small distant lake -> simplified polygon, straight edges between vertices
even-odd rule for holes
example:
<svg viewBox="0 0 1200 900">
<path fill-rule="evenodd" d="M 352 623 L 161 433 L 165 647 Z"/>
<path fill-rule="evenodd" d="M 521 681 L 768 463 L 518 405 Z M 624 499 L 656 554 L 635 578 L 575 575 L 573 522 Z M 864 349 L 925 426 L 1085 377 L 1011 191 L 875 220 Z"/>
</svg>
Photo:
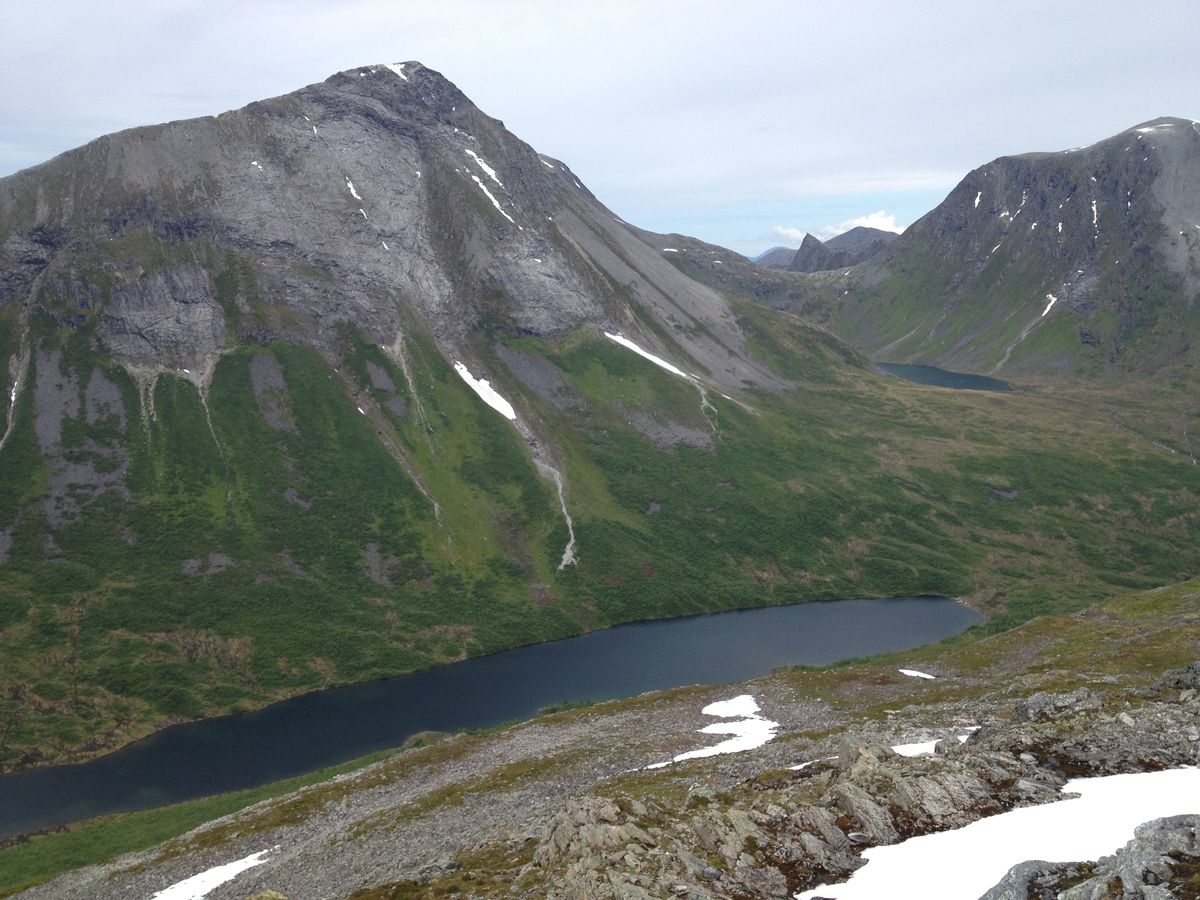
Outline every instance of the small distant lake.
<svg viewBox="0 0 1200 900">
<path fill-rule="evenodd" d="M 930 366 L 884 363 L 876 363 L 877 367 L 884 371 L 901 378 L 921 384 L 956 389 L 1004 392 L 1012 392 L 1012 386 L 1003 380 L 975 374 L 954 372 Z"/>
<path fill-rule="evenodd" d="M 224 717 L 171 727 L 116 752 L 85 763 L 41 769 L 0 777 L 0 836 L 23 833 L 109 813 L 160 806 L 213 794 L 258 786 L 399 745 L 421 731 L 453 731 L 530 718 L 549 705 L 573 701 L 602 701 L 691 684 L 719 684 L 757 677 L 788 664 L 826 664 L 843 659 L 911 648 L 953 636 L 982 621 L 981 615 L 950 599 L 927 597 L 806 603 L 627 625 L 564 640 L 533 645 L 394 678 L 307 694 L 246 715 Z"/>
</svg>

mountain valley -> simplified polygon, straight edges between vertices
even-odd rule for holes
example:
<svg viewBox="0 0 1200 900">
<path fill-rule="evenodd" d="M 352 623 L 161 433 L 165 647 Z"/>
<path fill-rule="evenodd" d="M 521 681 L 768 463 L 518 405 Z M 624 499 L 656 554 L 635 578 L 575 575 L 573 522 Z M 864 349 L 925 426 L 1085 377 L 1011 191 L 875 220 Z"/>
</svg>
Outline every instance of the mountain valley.
<svg viewBox="0 0 1200 900">
<path fill-rule="evenodd" d="M 73 826 L 0 846 L 0 895 L 53 878 L 34 897 L 146 896 L 205 868 L 261 854 L 222 898 L 280 890 L 285 896 L 784 897 L 857 869 L 860 850 L 1055 798 L 1067 778 L 1196 765 L 1197 520 L 1196 290 L 1200 289 L 1200 125 L 1160 118 L 1080 150 L 1000 158 L 970 173 L 942 204 L 898 236 L 866 229 L 759 263 L 692 237 L 651 233 L 620 220 L 562 162 L 533 150 L 431 68 L 411 62 L 353 68 L 295 92 L 220 115 L 115 133 L 0 181 L 0 373 L 6 406 L 0 449 L 0 773 L 91 759 L 181 722 L 258 709 L 280 699 L 632 622 L 802 601 L 930 594 L 961 599 L 987 621 L 942 646 L 820 670 L 784 670 L 740 688 L 690 688 L 558 712 L 494 732 L 429 735 L 377 759 L 238 794 Z M 780 733 L 752 751 L 644 768 L 695 744 L 703 708 L 748 693 Z M 875 363 L 930 365 L 1006 379 L 1012 391 L 945 390 L 892 377 Z M 889 747 L 946 738 L 933 755 L 897 756 Z M 1042 694 L 1067 700 L 1051 714 L 1030 709 Z M 934 671 L 929 681 L 895 672 L 911 662 Z"/>
</svg>

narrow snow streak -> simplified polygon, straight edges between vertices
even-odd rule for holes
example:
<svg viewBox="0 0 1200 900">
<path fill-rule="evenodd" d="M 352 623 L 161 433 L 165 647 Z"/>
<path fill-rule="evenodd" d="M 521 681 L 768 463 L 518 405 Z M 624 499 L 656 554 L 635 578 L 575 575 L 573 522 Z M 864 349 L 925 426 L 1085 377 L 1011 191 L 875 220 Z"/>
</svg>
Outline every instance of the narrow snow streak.
<svg viewBox="0 0 1200 900">
<path fill-rule="evenodd" d="M 605 332 L 605 337 L 629 349 L 658 366 L 680 377 L 691 379 L 689 375 L 670 363 L 650 353 L 620 334 Z"/>
<path fill-rule="evenodd" d="M 717 410 L 710 402 L 706 388 L 696 376 L 686 373 L 670 363 L 650 353 L 618 333 L 605 332 L 605 337 L 631 350 L 649 361 L 671 373 L 683 378 L 693 385 L 699 394 L 701 405 L 701 411 L 714 434 L 718 431 L 716 422 Z"/>
<path fill-rule="evenodd" d="M 467 148 L 464 152 L 473 159 L 476 163 L 500 188 L 505 187 L 498 177 L 496 171 L 482 158 L 477 153 Z"/>
<path fill-rule="evenodd" d="M 214 867 L 199 873 L 152 895 L 152 900 L 201 900 L 218 887 L 235 878 L 244 871 L 265 863 L 268 855 L 279 848 L 277 846 L 256 853 L 239 860 Z"/>
<path fill-rule="evenodd" d="M 982 195 L 982 191 L 978 192 L 974 201 L 974 208 L 978 208 Z"/>
<path fill-rule="evenodd" d="M 515 224 L 515 220 L 506 212 L 505 212 L 496 198 L 483 183 L 478 176 L 472 174 L 470 176 L 490 200 L 497 210 L 511 223 Z"/>
<path fill-rule="evenodd" d="M 514 409 L 510 403 L 491 387 L 488 379 L 477 379 L 472 376 L 468 368 L 462 362 L 454 362 L 454 368 L 458 374 L 487 405 L 499 412 L 511 421 L 515 421 L 517 417 Z"/>
<path fill-rule="evenodd" d="M 1054 305 L 1058 299 L 1053 293 L 1047 293 L 1046 297 L 1048 301 L 1047 305 L 1041 314 L 1044 318 Z"/>
<path fill-rule="evenodd" d="M 348 189 L 354 199 L 361 202 L 363 199 L 356 190 L 352 181 L 347 177 L 346 184 Z"/>
<path fill-rule="evenodd" d="M 1126 844 L 1137 826 L 1153 819 L 1195 812 L 1196 797 L 1200 796 L 1200 768 L 1191 767 L 1153 772 L 1074 779 L 1065 784 L 1061 792 L 1080 796 L 984 818 L 965 827 L 909 839 L 896 845 L 869 848 L 862 853 L 867 862 L 846 883 L 820 886 L 794 895 L 797 900 L 814 900 L 819 897 L 841 900 L 876 900 L 883 897 L 919 897 L 923 900 L 954 900 L 980 896 L 1002 879 L 1010 867 L 1024 860 L 1072 861 L 1093 860 Z"/>
<path fill-rule="evenodd" d="M 913 669 L 899 668 L 898 672 L 904 675 L 911 677 L 923 679 L 935 679 L 936 676 Z"/>
<path fill-rule="evenodd" d="M 539 158 L 543 165 L 551 169 L 555 169 L 557 167 L 543 159 Z"/>
</svg>

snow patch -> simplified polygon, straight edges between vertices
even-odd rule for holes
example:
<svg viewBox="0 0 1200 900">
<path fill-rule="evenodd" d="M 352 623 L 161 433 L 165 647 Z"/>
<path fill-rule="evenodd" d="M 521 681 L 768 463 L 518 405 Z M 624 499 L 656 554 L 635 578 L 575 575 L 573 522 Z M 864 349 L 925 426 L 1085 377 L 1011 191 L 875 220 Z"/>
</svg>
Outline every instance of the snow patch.
<svg viewBox="0 0 1200 900">
<path fill-rule="evenodd" d="M 496 171 L 488 163 L 472 150 L 466 149 L 464 152 L 474 160 L 477 164 L 499 187 L 503 188 L 503 184 L 498 177 Z"/>
<path fill-rule="evenodd" d="M 680 251 L 676 248 L 662 248 L 662 252 L 676 253 Z"/>
<path fill-rule="evenodd" d="M 928 741 L 896 745 L 891 747 L 891 750 L 899 755 L 907 757 L 913 757 L 934 754 L 936 746 L 940 739 L 935 739 Z M 965 742 L 969 736 L 968 734 L 954 736 L 961 743 Z"/>
<path fill-rule="evenodd" d="M 358 193 L 355 188 L 352 181 L 347 177 L 346 184 L 348 189 L 354 199 L 361 202 L 363 199 Z"/>
<path fill-rule="evenodd" d="M 1098 217 L 1097 202 L 1094 198 L 1091 202 L 1092 218 L 1094 227 L 1098 227 Z"/>
<path fill-rule="evenodd" d="M 201 900 L 218 887 L 236 877 L 242 872 L 266 862 L 266 856 L 279 848 L 277 846 L 270 849 L 261 851 L 239 860 L 214 867 L 188 878 L 152 895 L 152 900 Z"/>
<path fill-rule="evenodd" d="M 775 737 L 779 724 L 760 715 L 760 708 L 752 695 L 741 695 L 729 700 L 715 702 L 703 708 L 702 715 L 735 720 L 711 724 L 699 730 L 700 734 L 731 735 L 728 739 L 711 746 L 677 755 L 667 762 L 652 764 L 646 769 L 655 769 L 687 760 L 748 751 L 763 745 Z"/>
<path fill-rule="evenodd" d="M 405 65 L 401 64 L 384 64 L 384 68 L 385 68 L 391 71 L 407 83 L 409 80 L 403 70 Z"/>
<path fill-rule="evenodd" d="M 390 250 L 390 248 L 386 241 L 381 241 L 382 245 L 385 250 Z"/>
<path fill-rule="evenodd" d="M 629 349 L 658 366 L 676 375 L 690 380 L 690 376 L 686 373 L 667 361 L 650 353 L 623 336 L 619 333 L 613 333 L 605 332 L 605 337 Z"/>
<path fill-rule="evenodd" d="M 543 159 L 539 159 L 543 165 L 553 170 L 557 167 Z"/>
<path fill-rule="evenodd" d="M 1137 826 L 1152 819 L 1195 812 L 1195 798 L 1200 795 L 1200 768 L 1190 767 L 1153 772 L 1073 779 L 1062 787 L 1063 795 L 1075 793 L 1078 797 L 1020 809 L 979 820 L 961 828 L 913 838 L 895 845 L 869 848 L 862 853 L 867 862 L 846 883 L 820 886 L 794 895 L 797 900 L 814 900 L 819 897 L 841 900 L 875 900 L 882 897 L 920 897 L 924 900 L 954 900 L 979 896 L 1001 880 L 1012 865 L 1025 860 L 1071 861 L 1096 859 L 1126 844 Z"/>
<path fill-rule="evenodd" d="M 470 176 L 486 195 L 498 211 L 511 223 L 515 224 L 515 220 L 506 212 L 505 212 L 496 198 L 483 183 L 478 176 L 472 174 Z"/>
<path fill-rule="evenodd" d="M 360 414 L 365 415 L 367 415 L 366 414 L 362 407 L 356 407 Z"/>
<path fill-rule="evenodd" d="M 1056 302 L 1058 298 L 1051 293 L 1047 293 L 1046 298 L 1048 302 L 1042 314 L 1042 318 L 1049 312 Z"/>
<path fill-rule="evenodd" d="M 935 679 L 936 676 L 913 669 L 899 668 L 897 671 L 902 674 L 911 677 L 925 679 Z"/>
<path fill-rule="evenodd" d="M 365 220 L 368 218 L 366 213 L 365 212 L 362 208 L 358 208 L 360 209 L 358 210 Z"/>
<path fill-rule="evenodd" d="M 252 167 L 256 167 L 260 171 L 265 171 L 262 165 L 257 160 L 253 160 L 250 164 Z"/>
<path fill-rule="evenodd" d="M 515 421 L 517 417 L 514 409 L 510 403 L 491 387 L 488 379 L 475 379 L 471 374 L 468 368 L 461 362 L 454 362 L 454 369 L 461 377 L 487 405 L 499 412 L 511 421 Z"/>
<path fill-rule="evenodd" d="M 978 192 L 974 201 L 974 208 L 978 208 L 982 195 L 982 191 Z"/>
</svg>

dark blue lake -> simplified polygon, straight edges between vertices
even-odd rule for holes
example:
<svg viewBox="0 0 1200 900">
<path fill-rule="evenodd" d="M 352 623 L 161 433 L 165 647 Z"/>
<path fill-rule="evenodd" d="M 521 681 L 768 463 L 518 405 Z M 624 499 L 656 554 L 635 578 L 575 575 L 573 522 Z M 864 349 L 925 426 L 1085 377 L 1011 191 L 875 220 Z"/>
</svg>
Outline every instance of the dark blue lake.
<svg viewBox="0 0 1200 900">
<path fill-rule="evenodd" d="M 881 370 L 910 381 L 927 385 L 957 389 L 1004 392 L 1012 391 L 1011 385 L 1003 380 L 975 374 L 954 372 L 930 366 L 884 363 L 875 363 Z"/>
<path fill-rule="evenodd" d="M 212 719 L 169 728 L 116 752 L 82 764 L 41 769 L 0 777 L 0 836 L 22 833 L 108 813 L 152 807 L 265 784 L 399 745 L 417 732 L 478 728 L 533 716 L 541 709 L 560 702 L 614 699 L 691 684 L 716 684 L 753 678 L 788 664 L 817 664 L 925 645 L 962 632 L 983 618 L 958 602 L 942 598 L 912 597 L 798 604 L 620 626 L 571 639 L 533 645 L 394 678 L 308 694 L 250 714 Z"/>
</svg>

